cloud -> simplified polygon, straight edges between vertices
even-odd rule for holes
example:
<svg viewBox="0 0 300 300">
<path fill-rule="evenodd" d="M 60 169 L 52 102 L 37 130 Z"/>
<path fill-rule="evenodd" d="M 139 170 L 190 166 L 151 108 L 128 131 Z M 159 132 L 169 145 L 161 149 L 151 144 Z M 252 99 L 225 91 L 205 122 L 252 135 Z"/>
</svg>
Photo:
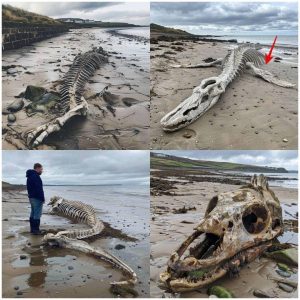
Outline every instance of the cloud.
<svg viewBox="0 0 300 300">
<path fill-rule="evenodd" d="M 157 152 L 176 156 L 202 160 L 221 161 L 246 164 L 262 166 L 275 167 L 282 167 L 288 170 L 298 170 L 298 151 L 290 150 L 235 150 L 212 150 L 208 151 L 204 150 L 198 151 L 183 151 L 176 150 L 172 151 L 154 151 Z"/>
<path fill-rule="evenodd" d="M 145 25 L 149 24 L 150 14 L 150 7 L 149 3 L 115 2 L 55 2 L 55 6 L 52 2 L 47 3 L 39 2 L 7 2 L 4 4 L 9 4 L 32 12 L 44 15 L 54 18 L 72 17 L 75 18 L 91 19 L 99 21 L 112 22 L 114 21 L 119 22 L 125 22 L 140 25 Z"/>
<path fill-rule="evenodd" d="M 189 29 L 195 33 L 204 34 L 208 31 L 214 31 L 219 34 L 230 32 L 259 31 L 268 32 L 279 31 L 296 32 L 298 27 L 298 7 L 297 2 L 278 3 L 246 3 L 248 2 L 241 3 L 233 2 L 229 3 L 219 2 L 201 2 L 197 3 L 181 2 L 176 3 L 170 2 L 168 3 L 151 3 L 151 22 L 183 29 Z"/>
<path fill-rule="evenodd" d="M 119 184 L 148 184 L 149 180 L 149 155 L 147 151 L 3 151 L 3 167 L 2 165 L 3 180 L 12 183 L 18 184 L 26 182 L 25 174 L 27 169 L 31 169 L 35 162 L 40 162 L 44 168 L 44 172 L 42 177 L 45 184 L 75 184 L 88 185 L 93 184 L 97 185 L 114 183 Z"/>
</svg>

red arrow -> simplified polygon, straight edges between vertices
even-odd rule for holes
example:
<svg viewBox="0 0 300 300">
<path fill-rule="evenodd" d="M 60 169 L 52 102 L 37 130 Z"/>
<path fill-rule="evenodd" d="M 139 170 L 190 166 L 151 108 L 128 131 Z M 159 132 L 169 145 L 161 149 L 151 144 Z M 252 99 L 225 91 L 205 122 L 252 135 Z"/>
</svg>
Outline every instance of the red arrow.
<svg viewBox="0 0 300 300">
<path fill-rule="evenodd" d="M 268 54 L 265 54 L 265 63 L 268 64 L 272 59 L 273 58 L 272 53 L 273 50 L 277 39 L 277 37 L 276 35 L 270 50 Z"/>
</svg>

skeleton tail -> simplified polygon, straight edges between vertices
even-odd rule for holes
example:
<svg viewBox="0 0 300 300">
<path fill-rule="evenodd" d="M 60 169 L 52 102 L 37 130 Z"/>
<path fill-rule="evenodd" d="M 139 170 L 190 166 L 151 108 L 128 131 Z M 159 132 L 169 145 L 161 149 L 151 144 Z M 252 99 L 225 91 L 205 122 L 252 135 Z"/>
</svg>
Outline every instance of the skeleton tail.
<svg viewBox="0 0 300 300">
<path fill-rule="evenodd" d="M 79 251 L 89 254 L 96 258 L 106 262 L 113 266 L 114 267 L 121 270 L 121 271 L 125 276 L 130 278 L 125 280 L 116 282 L 111 282 L 111 285 L 134 285 L 137 281 L 137 276 L 136 274 L 131 268 L 118 258 L 102 249 L 93 247 L 87 243 L 83 241 L 79 241 L 70 239 L 67 238 L 67 243 L 63 244 L 65 248 L 73 249 Z"/>
</svg>

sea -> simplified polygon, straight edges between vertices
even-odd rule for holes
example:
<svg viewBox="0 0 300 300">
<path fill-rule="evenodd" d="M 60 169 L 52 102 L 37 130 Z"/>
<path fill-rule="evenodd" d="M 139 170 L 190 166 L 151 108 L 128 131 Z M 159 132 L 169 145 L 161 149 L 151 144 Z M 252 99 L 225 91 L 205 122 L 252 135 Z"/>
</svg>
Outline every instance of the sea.
<svg viewBox="0 0 300 300">
<path fill-rule="evenodd" d="M 265 176 L 274 178 L 274 180 L 269 180 L 269 185 L 272 186 L 277 186 L 281 187 L 297 189 L 298 187 L 298 173 L 296 172 L 292 172 L 290 173 L 266 173 L 264 174 Z M 245 175 L 249 175 L 251 176 L 258 173 L 245 173 L 247 172 L 241 174 Z"/>
<path fill-rule="evenodd" d="M 217 38 L 226 40 L 231 39 L 235 39 L 240 43 L 244 43 L 248 42 L 253 43 L 259 43 L 263 45 L 272 45 L 273 42 L 275 37 L 274 35 L 225 35 Z M 297 48 L 298 46 L 298 36 L 296 35 L 278 35 L 276 43 L 276 46 L 289 47 L 293 47 Z"/>
<path fill-rule="evenodd" d="M 296 172 L 290 172 L 288 173 L 264 173 L 265 177 L 270 177 L 269 181 L 269 185 L 271 186 L 275 186 L 287 188 L 297 189 L 298 187 L 298 173 Z M 234 172 L 228 171 L 230 172 L 223 172 L 226 173 L 243 176 L 249 176 L 258 175 L 258 173 L 256 172 Z"/>
<path fill-rule="evenodd" d="M 94 207 L 98 216 L 102 221 L 106 221 L 113 227 L 121 230 L 131 236 L 142 237 L 149 231 L 149 208 L 150 206 L 149 185 L 108 185 L 106 186 L 45 186 L 44 188 L 47 203 L 52 196 L 60 196 L 66 199 L 71 200 L 81 201 Z"/>
<path fill-rule="evenodd" d="M 150 37 L 150 27 L 134 27 L 130 28 L 116 30 L 120 33 L 130 35 L 141 37 L 143 37 L 149 39 Z"/>
</svg>

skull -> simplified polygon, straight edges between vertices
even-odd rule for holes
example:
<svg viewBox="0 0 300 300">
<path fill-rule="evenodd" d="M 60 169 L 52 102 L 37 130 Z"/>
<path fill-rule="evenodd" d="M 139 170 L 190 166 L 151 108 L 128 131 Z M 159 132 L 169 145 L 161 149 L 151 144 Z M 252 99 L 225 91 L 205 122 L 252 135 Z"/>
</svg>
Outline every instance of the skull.
<svg viewBox="0 0 300 300">
<path fill-rule="evenodd" d="M 266 178 L 262 175 L 256 176 L 256 175 L 251 178 L 251 183 L 233 192 L 222 193 L 212 198 L 208 205 L 204 218 L 192 233 L 170 258 L 167 271 L 161 274 L 160 278 L 172 291 L 177 292 L 187 291 L 201 288 L 223 276 L 227 273 L 234 274 L 238 273 L 239 269 L 242 265 L 255 259 L 271 245 L 271 241 L 283 232 L 283 226 L 281 206 L 278 199 L 268 185 Z"/>
<path fill-rule="evenodd" d="M 194 89 L 192 95 L 181 103 L 173 110 L 161 119 L 161 125 L 163 126 L 163 130 L 169 132 L 175 131 L 181 128 L 185 127 L 193 122 L 201 116 L 213 106 L 218 100 L 221 95 L 225 91 L 225 87 L 220 78 L 218 77 L 209 77 L 211 78 L 204 79 L 199 86 Z"/>
<path fill-rule="evenodd" d="M 55 213 L 56 210 L 63 200 L 62 198 L 57 196 L 53 196 L 50 200 L 50 203 L 49 201 L 48 206 L 52 206 L 51 207 L 49 211 L 49 213 Z"/>
</svg>

